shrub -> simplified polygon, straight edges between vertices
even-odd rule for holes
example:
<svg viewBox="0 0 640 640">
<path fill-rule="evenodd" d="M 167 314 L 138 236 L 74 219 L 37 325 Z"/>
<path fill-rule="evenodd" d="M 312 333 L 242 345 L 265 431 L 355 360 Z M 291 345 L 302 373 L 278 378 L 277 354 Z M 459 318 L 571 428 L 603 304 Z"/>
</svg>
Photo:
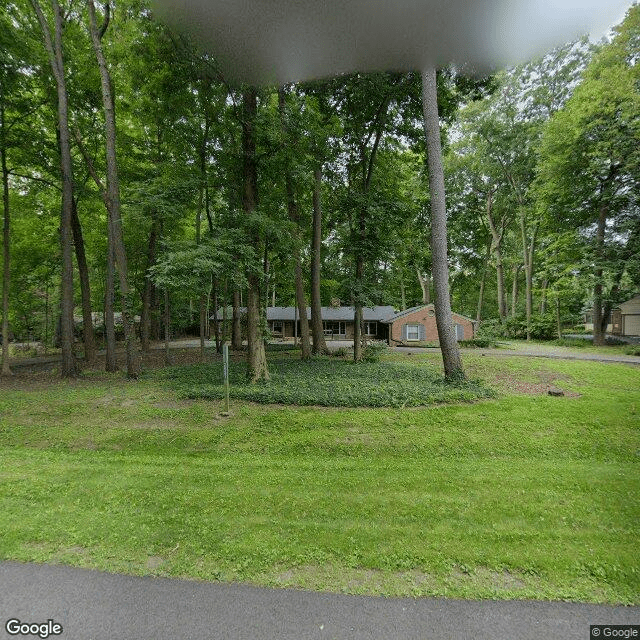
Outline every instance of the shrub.
<svg viewBox="0 0 640 640">
<path fill-rule="evenodd" d="M 338 358 L 347 358 L 353 355 L 352 354 L 353 348 L 342 346 L 337 349 L 330 352 L 330 356 L 331 355 Z"/>
<path fill-rule="evenodd" d="M 382 341 L 372 341 L 367 344 L 363 351 L 363 360 L 366 362 L 379 362 L 387 349 L 387 344 Z"/>
<path fill-rule="evenodd" d="M 459 345 L 466 348 L 494 348 L 497 346 L 497 342 L 493 338 L 483 337 L 478 338 L 476 338 L 469 340 L 462 340 L 458 342 Z"/>
<path fill-rule="evenodd" d="M 587 339 L 577 338 L 564 338 L 560 339 L 551 340 L 550 344 L 557 346 L 569 347 L 574 348 L 582 348 L 593 345 L 592 344 L 591 340 Z"/>
<path fill-rule="evenodd" d="M 625 354 L 635 356 L 640 356 L 640 344 L 636 344 L 632 345 L 629 345 L 624 348 L 623 351 Z"/>
</svg>

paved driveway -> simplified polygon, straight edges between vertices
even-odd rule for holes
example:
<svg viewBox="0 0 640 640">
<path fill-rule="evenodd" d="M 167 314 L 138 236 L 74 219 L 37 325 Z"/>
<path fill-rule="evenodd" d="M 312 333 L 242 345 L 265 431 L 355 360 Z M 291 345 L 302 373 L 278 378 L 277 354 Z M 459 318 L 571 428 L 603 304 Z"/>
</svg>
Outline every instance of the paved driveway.
<svg viewBox="0 0 640 640">
<path fill-rule="evenodd" d="M 0 562 L 0 610 L 3 638 L 22 637 L 9 635 L 5 629 L 6 622 L 12 618 L 28 623 L 43 623 L 50 619 L 62 626 L 62 635 L 48 637 L 66 640 L 431 640 L 588 640 L 590 624 L 640 624 L 640 607 L 616 607 L 550 602 L 509 601 L 505 602 L 366 597 L 287 590 L 264 589 L 240 585 L 125 576 L 59 566 Z"/>
</svg>

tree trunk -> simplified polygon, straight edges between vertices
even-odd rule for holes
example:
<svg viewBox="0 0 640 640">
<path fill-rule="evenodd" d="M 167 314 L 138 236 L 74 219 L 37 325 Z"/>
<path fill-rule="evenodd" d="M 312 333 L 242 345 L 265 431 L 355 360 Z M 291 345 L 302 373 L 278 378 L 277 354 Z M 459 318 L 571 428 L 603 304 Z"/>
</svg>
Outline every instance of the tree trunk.
<svg viewBox="0 0 640 640">
<path fill-rule="evenodd" d="M 543 282 L 540 305 L 540 314 L 543 315 L 547 312 L 547 290 L 549 282 L 548 278 L 545 278 Z"/>
<path fill-rule="evenodd" d="M 561 340 L 562 338 L 562 327 L 561 323 L 560 304 L 560 297 L 559 292 L 556 296 L 555 304 L 556 308 L 556 313 L 557 331 L 558 339 Z"/>
<path fill-rule="evenodd" d="M 141 321 L 141 347 L 143 352 L 148 353 L 150 349 L 151 321 L 151 312 L 154 289 L 154 283 L 146 272 L 142 297 Z M 157 224 L 154 216 L 151 226 L 148 243 L 147 252 L 147 269 L 156 263 L 157 238 L 158 240 Z"/>
<path fill-rule="evenodd" d="M 62 198 L 60 236 L 62 261 L 61 296 L 61 338 L 62 356 L 61 373 L 62 377 L 76 377 L 77 370 L 74 352 L 73 285 L 72 232 L 71 228 L 73 199 L 73 180 L 68 113 L 68 99 L 64 74 L 64 63 L 62 45 L 62 13 L 57 0 L 51 0 L 54 20 L 54 37 L 52 41 L 48 22 L 37 0 L 31 0 L 43 33 L 45 45 L 57 88 L 57 115 L 59 135 L 60 162 L 62 185 Z"/>
<path fill-rule="evenodd" d="M 105 143 L 107 175 L 107 194 L 110 204 L 108 210 L 111 218 L 110 222 L 113 229 L 114 251 L 115 261 L 118 268 L 119 279 L 122 302 L 122 317 L 126 348 L 127 368 L 127 377 L 132 378 L 137 378 L 140 372 L 140 360 L 138 356 L 135 334 L 133 325 L 131 291 L 129 287 L 127 261 L 122 226 L 118 173 L 116 149 L 116 132 L 115 109 L 111 85 L 111 79 L 102 48 L 100 38 L 96 24 L 95 8 L 93 0 L 88 0 L 91 38 L 100 73 L 102 94 L 105 117 Z M 106 21 L 101 31 L 103 34 L 106 27 Z"/>
<path fill-rule="evenodd" d="M 593 307 L 593 341 L 594 345 L 604 346 L 606 342 L 606 318 L 603 317 L 603 274 L 604 244 L 607 215 L 608 213 L 606 204 L 601 204 L 599 211 L 598 223 L 596 235 L 596 262 Z"/>
<path fill-rule="evenodd" d="M 537 235 L 538 224 L 535 225 L 530 242 L 527 233 L 527 225 L 526 216 L 523 210 L 521 210 L 520 219 L 521 234 L 523 246 L 523 260 L 525 271 L 526 320 L 526 327 L 527 341 L 531 341 L 531 325 L 533 309 L 533 285 L 532 281 L 533 275 L 533 265 L 536 235 Z"/>
<path fill-rule="evenodd" d="M 487 250 L 485 255 L 482 274 L 479 293 L 476 317 L 476 321 L 481 323 L 482 315 L 482 310 L 484 299 L 484 294 L 489 261 L 490 257 L 491 249 L 491 240 L 487 245 Z"/>
<path fill-rule="evenodd" d="M 312 256 L 311 267 L 311 317 L 313 348 L 313 355 L 322 355 L 328 352 L 324 335 L 323 323 L 321 313 L 321 253 L 322 231 L 321 189 L 322 181 L 322 170 L 319 165 L 314 171 L 312 239 L 311 252 Z"/>
<path fill-rule="evenodd" d="M 164 290 L 164 314 L 163 312 L 164 320 L 165 364 L 169 366 L 173 363 L 170 354 L 170 315 L 169 292 L 166 287 Z"/>
<path fill-rule="evenodd" d="M 242 336 L 240 312 L 241 301 L 240 300 L 240 293 L 237 289 L 233 291 L 232 312 L 232 349 L 238 351 L 242 349 Z"/>
<path fill-rule="evenodd" d="M 107 248 L 106 275 L 105 292 L 104 319 L 106 349 L 105 368 L 106 372 L 113 372 L 117 371 L 116 345 L 114 313 L 115 297 L 115 259 L 113 249 L 113 243 L 111 225 L 107 224 L 108 241 Z"/>
<path fill-rule="evenodd" d="M 401 274 L 400 286 L 401 296 L 401 309 L 402 311 L 406 310 L 406 295 L 403 274 Z"/>
<path fill-rule="evenodd" d="M 445 198 L 444 174 L 442 160 L 437 98 L 436 68 L 427 68 L 423 73 L 423 106 L 429 177 L 432 224 L 431 234 L 432 272 L 435 294 L 436 321 L 444 368 L 445 378 L 449 380 L 463 378 L 464 374 L 453 322 L 450 299 L 447 248 L 447 216 Z"/>
<path fill-rule="evenodd" d="M 487 195 L 487 217 L 492 238 L 492 244 L 496 260 L 497 294 L 498 309 L 500 319 L 503 320 L 507 316 L 505 287 L 504 280 L 504 268 L 502 254 L 502 243 L 504 232 L 504 224 L 502 224 L 499 231 L 493 216 L 493 195 L 495 191 L 490 189 Z"/>
<path fill-rule="evenodd" d="M 358 291 L 355 296 L 354 305 L 354 362 L 360 362 L 363 357 L 362 332 L 363 308 L 360 291 Z M 355 273 L 356 279 L 356 283 L 362 283 L 364 274 L 364 260 L 360 251 L 356 258 L 356 269 Z"/>
<path fill-rule="evenodd" d="M 416 267 L 416 271 L 418 279 L 422 292 L 422 304 L 426 305 L 430 304 L 430 278 L 428 274 L 423 275 L 418 267 Z"/>
<path fill-rule="evenodd" d="M 515 318 L 517 314 L 517 306 L 519 291 L 519 273 L 522 266 L 521 264 L 514 265 L 512 285 L 511 306 L 511 316 Z"/>
<path fill-rule="evenodd" d="M 214 332 L 216 353 L 221 354 L 222 352 L 222 339 L 218 314 L 219 295 L 218 294 L 218 282 L 214 280 L 213 287 L 213 312 Z M 225 304 L 226 306 L 226 299 Z"/>
<path fill-rule="evenodd" d="M 93 324 L 89 275 L 81 226 L 77 210 L 77 203 L 74 197 L 72 212 L 72 230 L 81 291 L 83 324 L 84 358 L 86 362 L 94 362 L 96 358 L 96 347 Z"/>
<path fill-rule="evenodd" d="M 3 96 L 0 96 L 0 157 L 2 169 L 3 195 L 3 265 L 2 288 L 2 327 L 1 331 L 2 341 L 2 359 L 0 375 L 9 377 L 12 373 L 9 363 L 9 301 L 10 279 L 10 213 L 9 190 L 9 174 L 7 163 L 6 150 L 7 152 L 5 114 Z"/>
<path fill-rule="evenodd" d="M 311 350 L 309 326 L 307 315 L 307 304 L 304 289 L 302 270 L 301 248 L 297 247 L 295 251 L 295 278 L 296 300 L 300 324 L 301 344 L 301 359 L 306 360 L 311 359 Z M 298 205 L 296 201 L 293 182 L 288 162 L 285 171 L 285 184 L 288 214 L 290 220 L 296 224 L 297 239 L 301 245 L 300 215 Z M 290 149 L 291 145 L 287 135 L 285 107 L 286 91 L 282 87 L 278 90 L 279 110 L 282 130 L 285 137 L 285 145 Z"/>
<path fill-rule="evenodd" d="M 301 359 L 306 360 L 311 359 L 311 350 L 309 324 L 307 313 L 307 304 L 304 289 L 300 252 L 298 252 L 295 258 L 295 274 L 296 300 L 298 308 L 298 312 L 300 323 L 301 345 Z"/>
<path fill-rule="evenodd" d="M 257 205 L 257 168 L 255 132 L 257 109 L 257 94 L 255 89 L 249 88 L 243 92 L 242 112 L 243 172 L 243 211 L 248 219 L 253 213 Z M 269 379 L 264 340 L 262 333 L 260 319 L 260 278 L 253 269 L 248 275 L 247 314 L 247 332 L 248 352 L 247 359 L 249 379 L 253 382 Z M 260 255 L 261 238 L 255 232 L 251 240 L 257 255 Z"/>
</svg>

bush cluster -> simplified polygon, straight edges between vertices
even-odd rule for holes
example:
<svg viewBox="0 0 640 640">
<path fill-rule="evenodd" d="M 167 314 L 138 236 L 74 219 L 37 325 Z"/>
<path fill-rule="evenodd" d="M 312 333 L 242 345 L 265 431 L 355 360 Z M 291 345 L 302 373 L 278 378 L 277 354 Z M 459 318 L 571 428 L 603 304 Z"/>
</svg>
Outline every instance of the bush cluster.
<svg viewBox="0 0 640 640">
<path fill-rule="evenodd" d="M 633 345 L 629 345 L 624 348 L 623 351 L 626 355 L 640 356 L 640 344 L 635 344 Z"/>
<path fill-rule="evenodd" d="M 477 338 L 510 339 L 525 339 L 527 336 L 527 327 L 526 318 L 519 314 L 518 316 L 505 318 L 502 322 L 498 319 L 490 319 L 482 322 L 476 335 Z M 532 317 L 530 331 L 531 329 L 531 338 L 539 340 L 551 340 L 557 337 L 557 320 L 554 314 L 537 314 Z"/>
</svg>

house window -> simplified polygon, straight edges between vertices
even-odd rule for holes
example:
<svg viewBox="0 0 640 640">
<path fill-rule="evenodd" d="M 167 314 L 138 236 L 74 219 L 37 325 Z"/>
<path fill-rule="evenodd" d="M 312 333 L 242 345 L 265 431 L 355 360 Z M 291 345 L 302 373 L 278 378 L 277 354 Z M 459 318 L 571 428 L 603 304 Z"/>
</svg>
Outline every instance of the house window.
<svg viewBox="0 0 640 640">
<path fill-rule="evenodd" d="M 457 341 L 464 340 L 464 326 L 460 324 L 456 323 L 455 326 L 456 333 L 456 337 Z"/>
<path fill-rule="evenodd" d="M 373 336 L 377 335 L 377 322 L 375 321 L 366 321 L 364 324 L 364 329 L 365 335 L 369 336 Z"/>
<path fill-rule="evenodd" d="M 324 331 L 326 335 L 335 335 L 346 336 L 346 322 L 340 321 L 324 321 Z"/>
<path fill-rule="evenodd" d="M 281 321 L 273 321 L 272 324 L 272 333 L 275 334 L 280 334 L 280 336 L 283 332 L 283 322 Z"/>
<path fill-rule="evenodd" d="M 420 325 L 416 324 L 406 324 L 406 336 L 407 341 L 419 341 L 420 337 Z"/>
</svg>

